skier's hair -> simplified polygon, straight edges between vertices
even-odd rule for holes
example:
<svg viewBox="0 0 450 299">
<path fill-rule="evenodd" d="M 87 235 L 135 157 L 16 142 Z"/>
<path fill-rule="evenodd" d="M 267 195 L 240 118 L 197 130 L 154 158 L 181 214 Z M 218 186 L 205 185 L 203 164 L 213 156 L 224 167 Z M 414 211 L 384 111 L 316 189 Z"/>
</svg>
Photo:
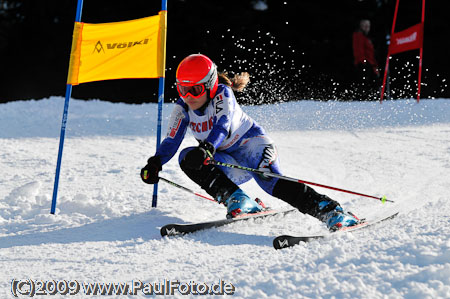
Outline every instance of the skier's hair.
<svg viewBox="0 0 450 299">
<path fill-rule="evenodd" d="M 235 74 L 232 79 L 229 77 L 227 72 L 220 72 L 218 75 L 219 79 L 219 83 L 221 83 L 231 87 L 234 91 L 238 91 L 240 92 L 246 87 L 250 80 L 250 76 L 248 72 L 243 72 L 239 74 Z"/>
</svg>

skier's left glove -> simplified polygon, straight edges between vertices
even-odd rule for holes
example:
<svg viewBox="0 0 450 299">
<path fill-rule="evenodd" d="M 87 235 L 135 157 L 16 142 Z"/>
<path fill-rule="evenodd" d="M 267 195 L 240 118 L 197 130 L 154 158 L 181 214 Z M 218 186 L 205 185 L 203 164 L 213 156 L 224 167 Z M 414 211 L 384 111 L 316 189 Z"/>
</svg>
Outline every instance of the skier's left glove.
<svg viewBox="0 0 450 299">
<path fill-rule="evenodd" d="M 185 159 L 184 157 L 186 167 L 192 169 L 194 169 L 199 170 L 202 166 L 203 165 L 207 165 L 210 159 L 215 153 L 215 148 L 212 143 L 204 141 L 202 141 L 199 145 L 199 146 L 194 148 L 186 154 Z"/>
<path fill-rule="evenodd" d="M 159 179 L 159 173 L 162 169 L 161 161 L 159 156 L 153 156 L 148 159 L 147 164 L 144 168 L 141 169 L 141 173 L 140 174 L 141 178 L 145 183 L 150 184 L 154 184 L 158 183 Z"/>
</svg>

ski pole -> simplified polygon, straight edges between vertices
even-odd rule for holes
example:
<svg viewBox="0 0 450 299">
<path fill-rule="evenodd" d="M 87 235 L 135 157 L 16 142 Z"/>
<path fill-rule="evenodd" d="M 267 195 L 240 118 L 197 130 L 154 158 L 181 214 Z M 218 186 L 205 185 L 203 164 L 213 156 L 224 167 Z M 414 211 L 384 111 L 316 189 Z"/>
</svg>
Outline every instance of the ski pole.
<svg viewBox="0 0 450 299">
<path fill-rule="evenodd" d="M 248 171 L 260 174 L 261 175 L 273 177 L 286 180 L 309 185 L 312 185 L 338 191 L 352 194 L 375 199 L 382 201 L 382 203 L 389 202 L 394 202 L 394 201 L 386 199 L 386 196 L 380 197 L 373 196 L 360 193 L 343 189 L 316 183 L 303 180 L 296 179 L 270 172 L 266 172 L 261 170 L 251 168 L 238 165 L 235 165 L 218 161 L 212 159 L 208 159 L 206 163 L 225 167 L 234 168 Z"/>
<path fill-rule="evenodd" d="M 173 186 L 188 192 L 193 194 L 195 195 L 203 198 L 214 202 L 217 203 L 217 201 L 211 198 L 198 193 L 186 187 L 180 185 L 174 182 L 162 177 L 160 177 L 158 178 L 165 182 Z"/>
</svg>

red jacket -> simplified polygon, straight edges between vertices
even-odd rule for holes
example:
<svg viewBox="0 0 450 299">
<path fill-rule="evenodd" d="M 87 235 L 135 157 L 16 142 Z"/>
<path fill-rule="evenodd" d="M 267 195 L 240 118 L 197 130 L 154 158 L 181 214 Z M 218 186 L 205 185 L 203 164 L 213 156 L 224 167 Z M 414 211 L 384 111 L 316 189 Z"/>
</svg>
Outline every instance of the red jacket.
<svg viewBox="0 0 450 299">
<path fill-rule="evenodd" d="M 372 65 L 375 70 L 378 66 L 374 54 L 374 47 L 370 39 L 360 31 L 353 32 L 353 44 L 354 64 L 356 65 L 362 63 L 367 62 Z"/>
</svg>

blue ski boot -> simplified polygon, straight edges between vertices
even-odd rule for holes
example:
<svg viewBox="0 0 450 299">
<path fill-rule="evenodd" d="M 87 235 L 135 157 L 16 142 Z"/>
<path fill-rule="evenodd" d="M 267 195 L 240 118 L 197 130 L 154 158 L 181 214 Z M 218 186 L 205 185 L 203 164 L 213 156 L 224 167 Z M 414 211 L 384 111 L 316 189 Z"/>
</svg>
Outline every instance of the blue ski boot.
<svg viewBox="0 0 450 299">
<path fill-rule="evenodd" d="M 234 218 L 242 214 L 255 213 L 262 211 L 263 207 L 262 202 L 258 203 L 250 198 L 243 190 L 239 188 L 226 199 L 224 204 L 227 208 L 227 218 Z"/>
<path fill-rule="evenodd" d="M 327 226 L 330 231 L 335 231 L 340 229 L 344 227 L 347 227 L 355 225 L 359 223 L 359 219 L 353 214 L 349 212 L 345 212 L 338 203 L 334 208 L 332 207 L 336 202 L 329 200 L 325 199 L 319 203 L 319 212 L 318 217 L 321 221 L 325 222 Z"/>
</svg>

